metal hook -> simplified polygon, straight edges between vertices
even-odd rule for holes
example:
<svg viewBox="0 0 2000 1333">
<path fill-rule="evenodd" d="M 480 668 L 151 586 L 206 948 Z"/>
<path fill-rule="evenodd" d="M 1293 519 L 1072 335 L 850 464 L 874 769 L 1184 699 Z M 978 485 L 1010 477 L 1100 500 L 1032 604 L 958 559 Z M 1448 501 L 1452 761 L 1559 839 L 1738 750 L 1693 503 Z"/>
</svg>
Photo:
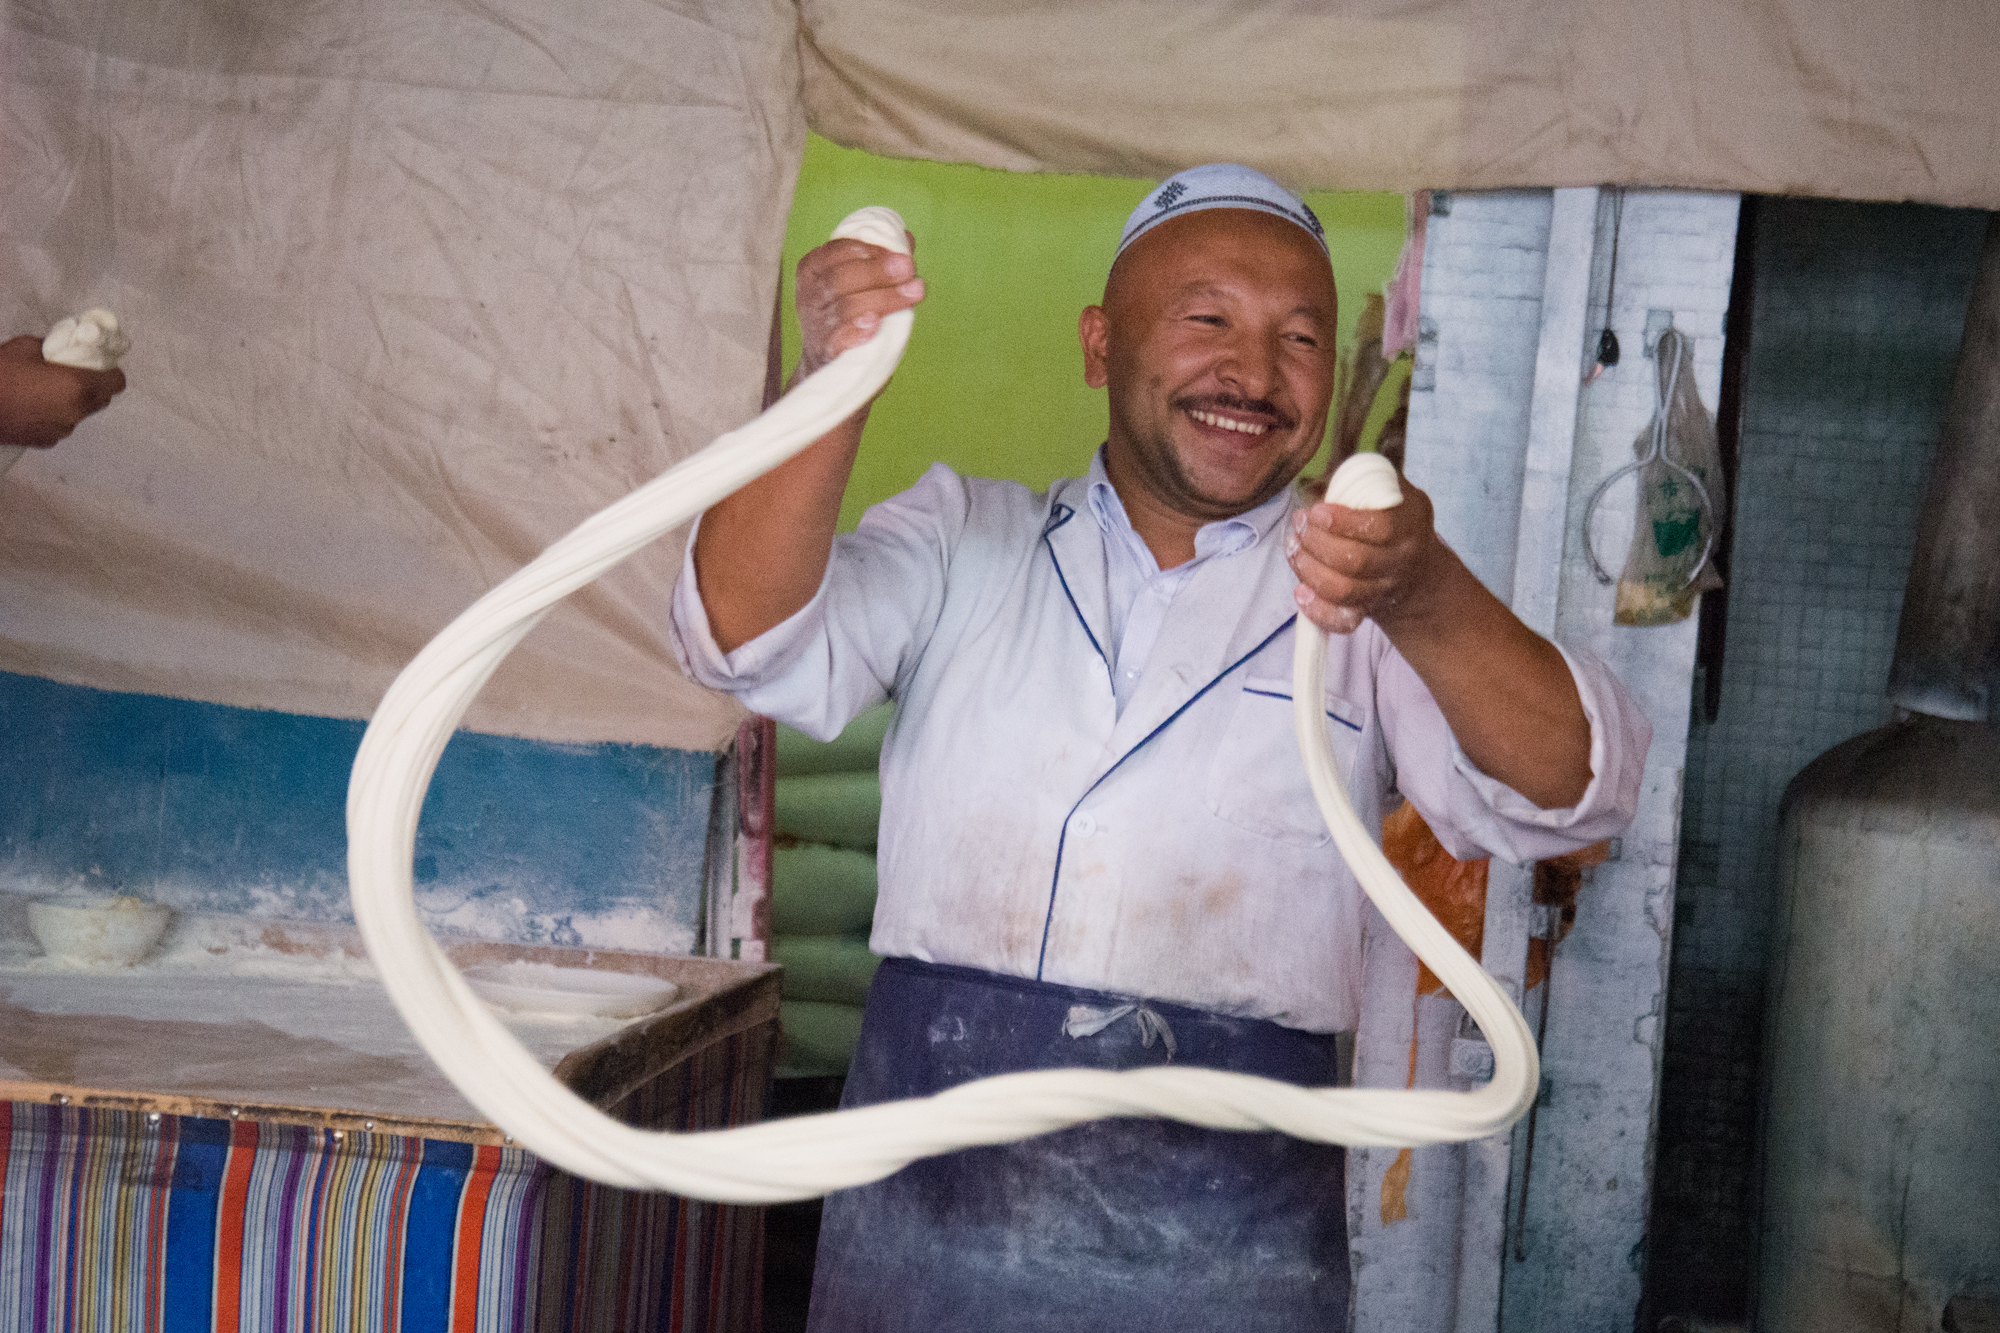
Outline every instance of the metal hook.
<svg viewBox="0 0 2000 1333">
<path fill-rule="evenodd" d="M 1655 461 L 1685 478 L 1694 490 L 1706 540 L 1683 585 L 1673 591 L 1677 594 L 1692 586 L 1707 564 L 1715 539 L 1714 511 L 1705 485 L 1694 471 L 1673 459 L 1666 448 L 1671 407 L 1677 390 L 1681 363 L 1679 331 L 1670 327 L 1660 335 L 1659 361 L 1667 363 L 1665 341 L 1670 335 L 1674 340 L 1671 363 L 1663 390 L 1658 375 L 1655 379 L 1656 408 L 1651 425 L 1651 439 L 1646 453 L 1634 462 L 1612 472 L 1598 484 L 1586 505 L 1582 525 L 1583 545 L 1593 572 L 1600 584 L 1611 585 L 1617 580 L 1598 559 L 1591 534 L 1594 515 L 1611 486 L 1626 475 L 1640 472 Z"/>
</svg>

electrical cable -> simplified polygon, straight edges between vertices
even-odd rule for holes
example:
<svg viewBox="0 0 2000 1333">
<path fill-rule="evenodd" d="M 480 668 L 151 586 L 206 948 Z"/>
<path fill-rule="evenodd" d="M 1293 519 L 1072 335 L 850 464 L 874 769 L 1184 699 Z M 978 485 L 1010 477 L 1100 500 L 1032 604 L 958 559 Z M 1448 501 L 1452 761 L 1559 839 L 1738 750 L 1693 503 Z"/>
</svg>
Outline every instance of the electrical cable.
<svg viewBox="0 0 2000 1333">
<path fill-rule="evenodd" d="M 1605 369 L 1617 365 L 1621 356 L 1619 341 L 1612 326 L 1615 316 L 1615 297 L 1624 194 L 1623 187 L 1618 187 L 1613 192 L 1612 246 L 1606 300 L 1605 323 L 1600 333 L 1595 366 L 1587 380 L 1593 380 Z"/>
<path fill-rule="evenodd" d="M 759 1204 L 807 1198 L 882 1178 L 919 1158 L 968 1147 L 1009 1142 L 1107 1116 L 1158 1116 L 1225 1130 L 1275 1130 L 1317 1142 L 1396 1147 L 1468 1140 L 1503 1131 L 1530 1106 L 1540 1077 L 1532 1035 L 1513 1002 L 1404 885 L 1342 791 L 1322 707 L 1326 637 L 1303 620 L 1295 636 L 1294 720 L 1310 783 L 1341 854 L 1391 926 L 1462 1002 L 1494 1048 L 1495 1074 L 1470 1092 L 1305 1088 L 1244 1074 L 1177 1066 L 1122 1071 L 1048 1070 L 993 1076 L 924 1098 L 719 1130 L 679 1134 L 636 1129 L 610 1117 L 560 1084 L 480 1001 L 423 927 L 415 910 L 412 871 L 418 817 L 435 765 L 463 713 L 498 664 L 556 602 L 799 451 L 867 403 L 886 382 L 908 342 L 913 316 L 904 311 L 886 317 L 870 342 L 840 355 L 751 421 L 589 519 L 480 599 L 426 646 L 392 684 L 366 731 L 353 770 L 347 805 L 350 885 L 357 923 L 386 991 L 424 1050 L 476 1108 L 515 1141 L 564 1170 L 616 1187 L 660 1189 L 714 1201 Z M 1378 455 L 1357 455 L 1335 472 L 1326 498 L 1353 507 L 1391 508 L 1403 498 L 1392 466 Z M 834 233 L 907 253 L 903 221 L 889 209 L 870 208 L 845 219 Z"/>
</svg>

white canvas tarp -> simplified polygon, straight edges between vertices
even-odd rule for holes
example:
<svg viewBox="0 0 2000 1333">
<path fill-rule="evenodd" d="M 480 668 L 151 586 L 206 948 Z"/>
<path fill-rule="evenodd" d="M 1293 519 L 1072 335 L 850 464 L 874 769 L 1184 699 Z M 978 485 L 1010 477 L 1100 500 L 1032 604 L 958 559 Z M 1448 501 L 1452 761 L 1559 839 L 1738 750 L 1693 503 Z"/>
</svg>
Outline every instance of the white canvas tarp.
<svg viewBox="0 0 2000 1333">
<path fill-rule="evenodd" d="M 1316 0 L 1079 0 L 1057 5 L 1012 0 L 802 0 L 805 95 L 813 126 L 838 142 L 879 152 L 1003 167 L 1157 177 L 1199 160 L 1244 160 L 1303 187 L 1388 190 L 1623 184 L 2000 206 L 2000 99 L 1992 90 L 2000 59 L 2000 7 L 1987 0 Z"/>
<path fill-rule="evenodd" d="M 87 305 L 110 305 L 134 333 L 130 391 L 53 453 L 25 459 L 0 485 L 0 668 L 96 686 L 311 713 L 365 717 L 395 672 L 448 619 L 571 525 L 754 412 L 763 383 L 777 260 L 807 116 L 834 139 L 891 154 L 1144 177 L 1213 157 L 1251 161 L 1304 186 L 1393 189 L 1613 182 L 2000 205 L 2000 9 L 1982 0 L 1886 5 L 1870 0 L 1353 0 L 1005 2 L 994 0 L 612 0 L 585 8 L 525 0 L 265 4 L 242 0 L 0 0 L 0 336 L 39 331 Z M 736 706 L 682 680 L 663 646 L 663 604 L 680 545 L 670 539 L 556 611 L 491 682 L 467 721 L 477 729 L 550 739 L 716 746 L 730 735 Z"/>
<path fill-rule="evenodd" d="M 128 391 L 53 452 L 26 457 L 0 484 L 0 668 L 94 686 L 325 715 L 366 717 L 397 670 L 453 615 L 580 520 L 758 409 L 785 217 L 803 143 L 792 8 L 780 0 L 617 0 L 593 6 L 410 0 L 269 5 L 242 0 L 14 0 L 0 36 L 0 337 L 42 330 L 86 305 L 111 306 L 133 334 Z M 569 741 L 617 740 L 712 749 L 731 735 L 739 710 L 679 676 L 663 643 L 666 596 L 682 547 L 670 538 L 558 609 L 496 675 L 467 721 L 485 731 Z"/>
</svg>

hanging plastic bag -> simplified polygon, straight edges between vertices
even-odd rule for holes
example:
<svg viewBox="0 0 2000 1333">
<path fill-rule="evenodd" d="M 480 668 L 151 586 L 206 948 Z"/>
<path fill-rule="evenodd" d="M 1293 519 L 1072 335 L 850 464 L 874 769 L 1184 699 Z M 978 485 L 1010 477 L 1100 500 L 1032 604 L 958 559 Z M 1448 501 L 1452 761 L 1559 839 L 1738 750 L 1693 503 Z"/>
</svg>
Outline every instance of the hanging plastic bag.
<svg viewBox="0 0 2000 1333">
<path fill-rule="evenodd" d="M 1599 502 L 1614 483 L 1629 473 L 1637 473 L 1639 498 L 1629 552 L 1617 583 L 1614 623 L 1633 626 L 1665 625 L 1687 618 L 1701 593 L 1723 585 L 1711 559 L 1726 505 L 1719 449 L 1713 419 L 1702 403 L 1695 381 L 1692 341 L 1671 327 L 1660 334 L 1656 350 L 1656 405 L 1654 417 L 1633 442 L 1636 462 L 1611 474 L 1598 487 L 1585 514 L 1586 550 L 1601 582 L 1613 580 L 1598 562 L 1588 526 Z"/>
</svg>

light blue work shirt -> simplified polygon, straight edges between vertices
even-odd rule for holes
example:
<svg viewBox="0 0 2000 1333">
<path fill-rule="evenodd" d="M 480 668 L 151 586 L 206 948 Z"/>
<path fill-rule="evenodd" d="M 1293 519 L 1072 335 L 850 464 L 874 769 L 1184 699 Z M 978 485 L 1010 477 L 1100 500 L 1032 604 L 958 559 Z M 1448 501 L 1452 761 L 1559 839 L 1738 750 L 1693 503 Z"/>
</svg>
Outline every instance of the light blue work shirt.
<svg viewBox="0 0 2000 1333">
<path fill-rule="evenodd" d="M 838 537 L 822 586 L 801 612 L 725 656 L 713 642 L 689 557 L 675 591 L 671 629 L 676 653 L 693 679 L 819 738 L 832 738 L 860 711 L 893 696 L 899 707 L 883 749 L 878 901 L 870 947 L 881 953 L 1192 1005 L 1322 1033 L 1355 1028 L 1361 999 L 1362 897 L 1318 814 L 1292 734 L 1290 694 L 1295 582 L 1281 540 L 1296 492 L 1221 526 L 1216 548 L 1179 575 L 1142 647 L 1133 637 L 1146 582 L 1143 563 L 1122 574 L 1108 546 L 1118 527 L 1093 521 L 1089 479 L 1063 480 L 1041 494 L 1014 483 L 965 478 L 937 464 L 910 490 L 870 509 L 854 533 Z M 1575 807 L 1545 811 L 1467 761 L 1422 681 L 1373 622 L 1329 642 L 1324 712 L 1357 814 L 1372 829 L 1400 797 L 1412 801 L 1454 855 L 1528 861 L 1564 853 L 1622 831 L 1635 811 L 1650 725 L 1607 668 L 1586 654 L 1565 652 L 1592 730 L 1590 786 Z M 1139 669 L 1128 688 L 1114 684 L 1116 660 Z M 1252 528 L 1249 544 L 1225 553 L 1242 522 Z"/>
<path fill-rule="evenodd" d="M 1163 572 L 1149 547 L 1132 526 L 1122 502 L 1106 476 L 1101 447 L 1086 477 L 1089 508 L 1104 537 L 1110 643 L 1117 645 L 1111 663 L 1115 699 L 1121 713 L 1138 683 L 1176 592 L 1199 565 L 1212 558 L 1235 556 L 1253 546 L 1270 526 L 1290 511 L 1290 500 L 1283 492 L 1245 514 L 1205 524 L 1196 532 L 1193 559 Z"/>
</svg>

